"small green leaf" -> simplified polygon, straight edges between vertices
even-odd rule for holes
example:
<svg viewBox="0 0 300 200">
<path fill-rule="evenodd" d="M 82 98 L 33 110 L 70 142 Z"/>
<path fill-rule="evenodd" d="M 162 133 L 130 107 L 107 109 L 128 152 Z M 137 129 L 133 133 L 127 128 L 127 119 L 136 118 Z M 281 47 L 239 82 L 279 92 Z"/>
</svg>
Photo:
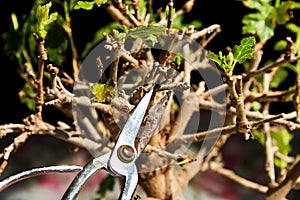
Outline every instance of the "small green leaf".
<svg viewBox="0 0 300 200">
<path fill-rule="evenodd" d="M 287 156 L 290 152 L 291 152 L 292 148 L 290 143 L 293 137 L 293 135 L 289 133 L 286 129 L 282 129 L 277 132 L 271 132 L 271 135 L 274 141 L 276 146 L 278 147 L 278 151 L 282 154 Z M 277 157 L 274 161 L 275 165 L 278 167 L 283 168 L 287 166 L 287 165 L 286 161 L 282 160 L 278 158 Z"/>
<path fill-rule="evenodd" d="M 184 61 L 184 58 L 182 56 L 176 55 L 177 56 L 173 56 L 175 57 L 171 60 L 176 63 L 177 67 L 178 66 Z"/>
<path fill-rule="evenodd" d="M 15 13 L 12 13 L 11 16 L 13 27 L 15 31 L 19 29 L 19 25 L 17 17 Z"/>
<path fill-rule="evenodd" d="M 97 83 L 94 84 L 91 89 L 93 94 L 95 95 L 95 101 L 98 102 L 103 102 L 111 100 L 112 97 L 115 89 L 113 82 L 110 80 L 108 80 L 105 84 Z"/>
<path fill-rule="evenodd" d="M 255 111 L 259 111 L 262 107 L 261 103 L 257 101 L 254 101 L 252 104 L 252 109 Z"/>
<path fill-rule="evenodd" d="M 286 50 L 287 42 L 286 40 L 280 40 L 276 42 L 274 46 L 274 50 L 279 51 L 281 51 Z"/>
<path fill-rule="evenodd" d="M 260 131 L 255 129 L 251 131 L 253 132 L 252 133 L 255 138 L 258 139 L 259 143 L 260 142 L 263 146 L 265 142 L 265 137 L 263 133 Z"/>
<path fill-rule="evenodd" d="M 91 10 L 93 7 L 95 3 L 96 2 L 82 1 L 78 1 L 76 5 L 75 4 L 74 9 L 80 9 Z"/>
<path fill-rule="evenodd" d="M 256 42 L 254 37 L 252 36 L 244 38 L 243 38 L 240 45 L 236 45 L 234 46 L 232 51 L 235 61 L 241 64 L 245 62 L 248 59 L 252 58 L 253 54 L 253 48 L 252 48 L 255 44 Z"/>
<path fill-rule="evenodd" d="M 166 18 L 170 17 L 169 16 L 169 6 L 166 6 L 165 10 Z M 176 11 L 174 7 L 172 10 L 172 11 L 171 15 L 172 14 L 171 18 L 173 18 L 175 11 Z"/>
<path fill-rule="evenodd" d="M 94 5 L 96 4 L 99 7 L 104 4 L 108 2 L 108 0 L 96 0 L 92 1 L 77 1 L 77 2 L 73 9 L 79 9 L 92 10 Z"/>
<path fill-rule="evenodd" d="M 218 57 L 220 56 L 211 51 L 208 51 L 208 55 L 209 59 L 215 62 L 220 66 L 222 65 L 222 60 Z"/>
<path fill-rule="evenodd" d="M 290 23 L 286 25 L 286 28 L 292 32 L 295 33 L 299 33 L 300 29 L 300 27 L 299 27 L 296 25 L 292 23 Z"/>
<path fill-rule="evenodd" d="M 173 101 L 172 108 L 175 112 L 178 112 L 180 109 L 180 105 L 179 107 L 178 103 L 174 102 Z"/>
<path fill-rule="evenodd" d="M 193 25 L 195 29 L 197 29 L 201 27 L 202 25 L 201 21 L 197 20 L 192 20 L 194 21 L 191 21 L 190 25 Z"/>
</svg>

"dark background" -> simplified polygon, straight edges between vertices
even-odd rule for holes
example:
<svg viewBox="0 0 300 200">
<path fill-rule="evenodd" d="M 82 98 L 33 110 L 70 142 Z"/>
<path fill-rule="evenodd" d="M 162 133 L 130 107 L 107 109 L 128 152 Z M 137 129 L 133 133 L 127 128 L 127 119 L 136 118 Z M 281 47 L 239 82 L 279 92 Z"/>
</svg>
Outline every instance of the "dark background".
<svg viewBox="0 0 300 200">
<path fill-rule="evenodd" d="M 216 52 L 220 50 L 224 51 L 228 46 L 231 47 L 239 42 L 243 37 L 241 29 L 242 25 L 241 21 L 244 15 L 250 11 L 242 5 L 241 1 L 229 0 L 201 0 L 195 2 L 195 6 L 191 12 L 187 14 L 185 20 L 196 19 L 202 21 L 203 27 L 207 27 L 213 24 L 219 24 L 222 30 L 212 42 L 206 48 Z M 3 41 L 1 37 L 0 55 L 1 61 L 0 72 L 1 76 L 0 81 L 1 94 L 0 109 L 0 124 L 11 123 L 20 123 L 24 117 L 31 113 L 19 100 L 18 92 L 24 83 L 17 73 L 18 66 L 16 60 L 9 60 L 5 55 L 3 51 Z M 105 25 L 112 20 L 103 8 L 97 8 L 90 11 L 74 11 L 71 16 L 73 20 L 72 25 L 75 43 L 80 53 L 87 42 L 91 41 L 94 36 L 94 31 L 98 30 L 101 26 Z M 3 1 L 0 1 L 0 34 L 8 31 L 11 24 L 10 14 L 13 12 L 19 17 L 28 12 L 31 8 L 33 0 L 19 0 Z M 42 139 L 49 148 L 57 148 L 66 153 L 71 146 L 55 139 L 47 137 L 43 139 L 34 138 L 28 142 L 27 147 L 33 144 L 38 144 Z M 289 34 L 281 28 L 278 28 L 275 33 L 275 37 L 270 40 L 266 45 L 264 49 L 264 59 L 275 59 L 276 53 L 273 51 L 271 43 L 279 38 L 283 39 Z M 237 152 L 235 148 L 236 143 L 232 140 L 226 147 L 225 156 L 228 160 L 232 160 Z M 245 144 L 236 147 L 254 149 L 247 151 L 258 155 L 262 150 L 259 144 L 255 145 Z M 252 159 L 239 157 L 239 164 L 244 167 L 251 165 Z M 154 5 L 157 9 L 161 5 L 165 6 L 167 1 L 154 1 Z M 289 195 L 289 199 L 296 199 L 300 197 L 299 192 L 293 192 Z M 41 159 L 40 164 L 49 162 L 51 156 L 47 159 Z M 50 117 L 57 117 L 60 113 L 51 112 Z M 295 19 L 299 22 L 299 14 L 295 12 Z M 294 149 L 294 154 L 299 153 L 299 149 Z M 175 5 L 180 5 L 181 1 L 175 1 Z M 288 107 L 280 108 L 275 106 L 278 111 Z M 296 138 L 293 141 L 296 147 Z M 16 156 L 22 156 L 22 154 L 16 154 Z M 262 161 L 265 158 L 261 157 Z M 20 169 L 24 168 L 22 165 Z"/>
</svg>

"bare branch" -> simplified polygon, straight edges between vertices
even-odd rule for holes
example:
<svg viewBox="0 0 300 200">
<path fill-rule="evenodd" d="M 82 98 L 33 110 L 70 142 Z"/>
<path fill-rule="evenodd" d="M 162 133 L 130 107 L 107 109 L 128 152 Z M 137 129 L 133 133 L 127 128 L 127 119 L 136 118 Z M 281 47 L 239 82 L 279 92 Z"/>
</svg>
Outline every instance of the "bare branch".
<svg viewBox="0 0 300 200">
<path fill-rule="evenodd" d="M 246 188 L 254 190 L 262 193 L 266 193 L 268 189 L 268 187 L 259 184 L 246 179 L 238 175 L 233 171 L 228 169 L 222 168 L 224 167 L 214 166 L 213 162 L 212 164 L 211 162 L 210 169 L 213 171 L 219 174 L 224 176 L 229 179 L 236 182 Z"/>
</svg>

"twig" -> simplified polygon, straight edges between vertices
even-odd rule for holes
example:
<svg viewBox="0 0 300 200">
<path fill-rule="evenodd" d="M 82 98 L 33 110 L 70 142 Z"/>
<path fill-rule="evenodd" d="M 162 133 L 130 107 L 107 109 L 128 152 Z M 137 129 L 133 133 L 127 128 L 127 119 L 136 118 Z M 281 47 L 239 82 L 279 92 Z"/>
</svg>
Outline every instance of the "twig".
<svg viewBox="0 0 300 200">
<path fill-rule="evenodd" d="M 229 78 L 228 83 L 230 91 L 231 99 L 232 104 L 236 107 L 236 111 L 237 119 L 236 118 L 237 131 L 244 134 L 245 140 L 249 140 L 248 139 L 253 137 L 251 131 L 252 128 L 246 116 L 244 101 L 242 83 L 242 76 L 238 75 L 239 76 L 233 76 Z"/>
<path fill-rule="evenodd" d="M 201 43 L 200 43 L 203 48 L 205 48 L 209 43 L 211 41 L 215 38 L 217 34 L 221 32 L 221 28 L 220 28 L 215 31 L 210 35 L 209 34 L 209 38 L 204 40 L 205 41 L 201 41 Z"/>
<path fill-rule="evenodd" d="M 73 74 L 74 80 L 78 80 L 79 69 L 78 56 L 79 58 L 78 54 L 74 39 L 72 32 L 73 31 L 71 25 L 71 18 L 69 12 L 69 6 L 67 1 L 64 1 L 63 4 L 63 6 L 65 14 L 65 22 L 63 25 L 63 27 L 65 31 L 66 32 L 69 39 L 72 55 L 72 62 Z"/>
<path fill-rule="evenodd" d="M 183 13 L 187 13 L 191 11 L 194 5 L 194 0 L 188 0 L 183 6 L 183 7 L 176 12 L 174 14 L 173 19 L 175 19 L 179 16 L 185 14 Z M 161 16 L 161 20 L 157 23 L 154 25 L 161 26 L 166 26 L 168 22 L 163 16 Z M 161 9 L 160 11 L 157 11 L 157 13 L 161 13 Z"/>
<path fill-rule="evenodd" d="M 250 189 L 255 190 L 262 193 L 266 193 L 268 189 L 268 187 L 251 181 L 244 178 L 236 174 L 234 171 L 217 166 L 216 168 L 213 163 L 210 165 L 210 169 L 215 172 L 221 175 L 222 175 L 227 178 L 238 183 L 244 187 Z"/>
<path fill-rule="evenodd" d="M 134 15 L 136 19 L 137 19 L 140 23 L 142 19 L 141 19 L 139 11 L 140 11 L 140 5 L 138 0 L 131 0 L 134 11 Z"/>
<path fill-rule="evenodd" d="M 246 75 L 245 74 L 243 78 L 248 79 L 249 79 L 260 74 L 261 74 L 265 73 L 274 68 L 279 67 L 285 64 L 297 61 L 300 59 L 300 57 L 295 57 L 295 58 L 287 60 L 283 58 L 282 58 L 275 62 L 269 65 L 263 67 L 255 71 L 251 72 Z"/>
<path fill-rule="evenodd" d="M 25 126 L 24 124 L 15 124 L 11 123 L 9 124 L 5 124 L 0 126 L 0 138 L 2 138 L 6 136 L 6 135 L 10 133 L 14 133 L 24 130 Z"/>
<path fill-rule="evenodd" d="M 200 37 L 202 37 L 213 32 L 218 33 L 221 31 L 220 25 L 216 24 L 212 25 L 200 31 L 198 31 L 194 33 L 192 33 L 190 37 L 191 37 L 192 40 L 195 40 L 199 38 Z"/>
<path fill-rule="evenodd" d="M 0 166 L 0 175 L 2 174 L 8 163 L 8 161 L 11 155 L 12 154 L 21 146 L 22 146 L 31 134 L 28 132 L 24 132 L 14 138 L 14 142 L 12 143 L 3 150 L 3 154 L 0 155 L 0 159 L 3 159 L 3 161 Z"/>
<path fill-rule="evenodd" d="M 116 55 L 112 58 L 112 63 L 110 67 L 110 78 L 112 81 L 115 87 L 116 89 L 117 87 L 117 82 L 118 78 L 117 80 L 118 72 L 118 67 L 120 55 L 120 50 L 116 48 L 115 51 Z"/>
<path fill-rule="evenodd" d="M 38 57 L 39 61 L 38 62 L 38 71 L 36 80 L 37 88 L 36 108 L 36 111 L 39 118 L 42 119 L 42 107 L 44 103 L 43 86 L 43 76 L 44 72 L 45 62 L 48 58 L 47 57 L 47 52 L 44 46 L 45 43 L 44 38 L 40 37 L 35 33 L 34 32 L 33 36 L 35 40 L 37 45 Z"/>
<path fill-rule="evenodd" d="M 124 25 L 130 28 L 133 27 L 133 26 L 129 20 L 119 11 L 121 10 L 119 10 L 111 4 L 104 4 L 103 7 L 112 17 L 115 20 L 119 22 L 119 23 Z"/>
<path fill-rule="evenodd" d="M 265 150 L 266 158 L 265 165 L 265 169 L 267 173 L 269 183 L 268 184 L 271 188 L 276 186 L 277 185 L 276 180 L 275 170 L 274 159 L 274 155 L 273 140 L 271 136 L 270 124 L 268 123 L 264 123 L 263 127 L 265 139 Z M 269 90 L 269 86 L 272 79 L 272 77 L 274 73 L 270 72 L 272 73 L 265 73 L 264 76 L 263 85 L 264 93 L 267 93 Z M 263 114 L 268 114 L 269 112 L 270 107 L 270 103 L 265 103 L 267 104 L 263 105 Z"/>
<path fill-rule="evenodd" d="M 284 199 L 285 199 L 287 194 L 290 192 L 297 180 L 300 176 L 300 161 L 298 160 L 297 162 L 291 170 L 287 173 L 286 177 L 277 187 L 273 188 L 269 188 L 269 189 L 266 194 L 265 199 L 265 200 Z"/>
<path fill-rule="evenodd" d="M 184 141 L 190 141 L 192 138 L 193 142 L 200 142 L 204 140 L 205 139 L 212 139 L 218 137 L 220 136 L 218 135 L 227 135 L 237 133 L 237 129 L 236 125 L 227 125 L 227 126 L 215 128 L 211 130 L 199 132 L 200 133 L 191 134 L 187 134 L 183 135 L 181 139 Z M 262 124 L 273 121 L 284 117 L 282 116 L 284 115 L 280 114 L 275 116 L 274 116 L 257 121 L 252 121 L 248 123 L 250 123 L 252 128 L 254 128 Z"/>
<path fill-rule="evenodd" d="M 172 29 L 173 19 L 173 9 L 174 5 L 173 0 L 169 0 L 168 7 L 169 11 L 167 19 L 167 29 L 170 30 Z"/>
<path fill-rule="evenodd" d="M 141 24 L 133 14 L 129 11 L 128 6 L 122 3 L 122 1 L 114 0 L 114 2 L 117 6 L 117 7 L 121 12 L 124 15 L 128 17 L 135 26 L 137 26 L 141 25 Z"/>
<path fill-rule="evenodd" d="M 291 91 L 285 90 L 287 91 L 270 91 L 266 93 L 252 93 L 246 96 L 245 99 L 246 102 L 251 102 L 255 101 L 262 102 L 283 102 L 292 101 L 292 98 L 289 99 L 288 97 L 297 92 L 294 90 L 289 90 Z"/>
<path fill-rule="evenodd" d="M 133 57 L 133 56 L 122 51 L 120 51 L 120 54 L 122 58 L 126 61 L 131 63 L 132 66 L 137 67 L 139 66 L 139 61 Z"/>
</svg>

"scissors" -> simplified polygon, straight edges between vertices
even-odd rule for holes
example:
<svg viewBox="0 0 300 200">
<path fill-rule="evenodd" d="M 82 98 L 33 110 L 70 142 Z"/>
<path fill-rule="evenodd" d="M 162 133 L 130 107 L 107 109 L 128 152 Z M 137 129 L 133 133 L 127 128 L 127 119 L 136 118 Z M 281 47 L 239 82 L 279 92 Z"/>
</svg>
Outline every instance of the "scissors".
<svg viewBox="0 0 300 200">
<path fill-rule="evenodd" d="M 132 199 L 138 183 L 138 176 L 137 169 L 135 162 L 138 158 L 145 147 L 148 143 L 156 129 L 161 119 L 170 96 L 170 90 L 159 101 L 157 105 L 153 105 L 154 112 L 157 112 L 161 115 L 158 117 L 156 116 L 147 123 L 147 117 L 144 116 L 149 108 L 151 100 L 154 95 L 157 86 L 151 86 L 149 90 L 140 101 L 126 122 L 112 150 L 104 155 L 95 158 L 85 165 L 73 180 L 62 198 L 64 200 L 71 200 L 75 199 L 84 185 L 94 173 L 100 170 L 107 170 L 111 175 L 120 177 L 121 176 L 125 178 L 125 183 L 122 191 L 119 197 L 122 200 L 128 200 Z M 140 144 L 136 144 L 137 137 L 142 137 L 142 141 Z M 153 124 L 155 124 L 155 130 L 153 130 Z M 149 136 L 149 131 L 153 134 Z M 153 109 L 152 112 L 148 111 L 153 114 Z"/>
</svg>

